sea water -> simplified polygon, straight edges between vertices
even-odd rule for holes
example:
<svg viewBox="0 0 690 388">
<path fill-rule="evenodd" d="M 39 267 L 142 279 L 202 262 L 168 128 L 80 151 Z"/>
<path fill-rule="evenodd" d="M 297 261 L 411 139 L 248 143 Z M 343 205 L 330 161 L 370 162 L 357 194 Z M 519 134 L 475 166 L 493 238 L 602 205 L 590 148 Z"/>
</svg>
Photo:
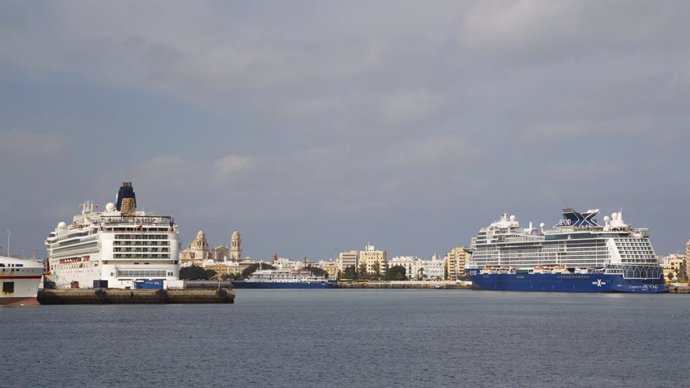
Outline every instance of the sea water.
<svg viewBox="0 0 690 388">
<path fill-rule="evenodd" d="M 642 295 L 486 292 L 462 290 L 374 290 L 352 289 L 312 290 L 254 290 L 238 289 L 234 305 L 136 305 L 38 306 L 0 309 L 0 367 L 3 387 L 211 387 L 415 387 L 478 386 L 495 387 L 612 386 L 642 387 L 682 385 L 686 380 L 689 360 L 690 295 Z"/>
</svg>

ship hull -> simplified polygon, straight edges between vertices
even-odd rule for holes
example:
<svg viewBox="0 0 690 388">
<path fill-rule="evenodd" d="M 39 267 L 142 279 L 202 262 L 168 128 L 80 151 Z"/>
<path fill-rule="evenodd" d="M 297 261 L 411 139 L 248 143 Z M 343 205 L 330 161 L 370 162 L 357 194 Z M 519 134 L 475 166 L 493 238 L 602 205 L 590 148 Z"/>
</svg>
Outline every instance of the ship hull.
<svg viewBox="0 0 690 388">
<path fill-rule="evenodd" d="M 26 267 L 10 268 L 5 267 L 0 270 L 0 305 L 4 306 L 21 305 L 29 305 L 38 303 L 36 298 L 43 271 L 43 267 L 33 268 Z"/>
<path fill-rule="evenodd" d="M 249 281 L 236 281 L 232 283 L 234 288 L 241 289 L 318 289 L 335 288 L 335 282 L 287 282 Z"/>
<path fill-rule="evenodd" d="M 622 275 L 610 274 L 474 274 L 470 274 L 473 285 L 473 289 L 482 290 L 513 291 L 562 292 L 604 292 L 627 293 L 662 293 L 668 291 L 662 279 L 625 279 Z"/>
</svg>

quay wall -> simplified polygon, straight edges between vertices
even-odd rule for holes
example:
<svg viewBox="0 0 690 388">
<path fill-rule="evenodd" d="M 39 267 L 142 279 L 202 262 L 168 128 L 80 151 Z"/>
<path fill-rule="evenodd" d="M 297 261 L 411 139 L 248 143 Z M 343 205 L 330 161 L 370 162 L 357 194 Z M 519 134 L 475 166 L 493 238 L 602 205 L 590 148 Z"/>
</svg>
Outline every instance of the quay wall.
<svg viewBox="0 0 690 388">
<path fill-rule="evenodd" d="M 343 281 L 337 283 L 336 288 L 360 288 L 383 289 L 471 289 L 471 285 L 465 284 L 461 284 L 451 281 L 375 281 L 359 282 L 355 281 L 349 282 L 341 282 Z"/>
<path fill-rule="evenodd" d="M 215 303 L 234 303 L 235 293 L 233 289 L 223 288 L 214 290 L 210 289 L 173 289 L 169 290 L 159 289 L 107 289 L 99 288 L 97 289 L 47 289 L 39 290 L 37 297 L 39 303 L 46 305 L 73 304 L 192 304 Z"/>
<path fill-rule="evenodd" d="M 667 285 L 667 286 L 669 293 L 681 293 L 686 294 L 690 293 L 690 285 L 686 284 L 675 285 L 671 284 L 673 285 Z"/>
</svg>

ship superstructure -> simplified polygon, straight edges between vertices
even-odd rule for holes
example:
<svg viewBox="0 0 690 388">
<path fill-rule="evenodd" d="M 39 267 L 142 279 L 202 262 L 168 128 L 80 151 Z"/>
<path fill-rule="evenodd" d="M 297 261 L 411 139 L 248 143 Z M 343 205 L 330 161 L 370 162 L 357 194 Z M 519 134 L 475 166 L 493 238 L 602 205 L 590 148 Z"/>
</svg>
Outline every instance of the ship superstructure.
<svg viewBox="0 0 690 388">
<path fill-rule="evenodd" d="M 48 254 L 48 279 L 54 282 L 57 288 L 76 287 L 99 287 L 122 288 L 133 287 L 137 280 L 154 280 L 173 281 L 179 279 L 179 253 L 178 228 L 171 216 L 161 216 L 136 210 L 136 198 L 131 182 L 124 182 L 117 195 L 116 203 L 108 203 L 103 211 L 97 211 L 97 205 L 91 202 L 84 203 L 80 214 L 74 216 L 71 225 L 61 221 L 54 231 L 50 233 L 45 242 Z"/>
<path fill-rule="evenodd" d="M 471 243 L 471 256 L 466 268 L 476 288 L 489 289 L 554 291 L 607 291 L 630 292 L 662 292 L 666 290 L 663 281 L 663 272 L 657 261 L 649 236 L 649 230 L 642 228 L 634 228 L 624 222 L 622 212 L 615 212 L 609 217 L 604 217 L 604 226 L 600 225 L 596 219 L 599 209 L 594 209 L 583 212 L 568 208 L 563 210 L 561 221 L 551 229 L 545 229 L 544 224 L 535 227 L 521 228 L 515 216 L 502 215 L 499 220 L 481 229 Z"/>
</svg>

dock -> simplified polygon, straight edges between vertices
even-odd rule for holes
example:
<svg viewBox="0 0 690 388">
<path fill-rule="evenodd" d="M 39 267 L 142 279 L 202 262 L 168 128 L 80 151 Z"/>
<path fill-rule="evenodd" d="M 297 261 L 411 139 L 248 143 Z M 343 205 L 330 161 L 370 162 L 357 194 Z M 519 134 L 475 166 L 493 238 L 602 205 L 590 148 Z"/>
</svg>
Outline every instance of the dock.
<svg viewBox="0 0 690 388">
<path fill-rule="evenodd" d="M 74 289 L 43 289 L 38 291 L 37 297 L 39 304 L 46 305 L 89 304 L 198 304 L 221 303 L 234 303 L 235 291 L 229 288 L 207 289 L 129 289 L 107 289 L 103 288 L 89 289 L 72 288 Z"/>
</svg>

